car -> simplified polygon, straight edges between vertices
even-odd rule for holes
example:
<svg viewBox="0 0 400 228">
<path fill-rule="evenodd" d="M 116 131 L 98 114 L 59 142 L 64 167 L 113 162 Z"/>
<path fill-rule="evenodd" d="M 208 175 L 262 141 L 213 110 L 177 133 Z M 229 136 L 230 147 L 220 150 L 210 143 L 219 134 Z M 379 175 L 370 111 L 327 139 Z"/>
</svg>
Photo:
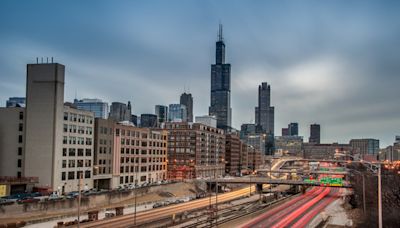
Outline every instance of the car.
<svg viewBox="0 0 400 228">
<path fill-rule="evenodd" d="M 29 203 L 38 202 L 39 200 L 40 199 L 36 199 L 32 197 L 26 197 L 22 198 L 16 201 L 20 204 Z"/>
<path fill-rule="evenodd" d="M 74 192 L 69 192 L 66 196 L 67 199 L 72 199 L 78 197 L 79 193 L 78 191 L 72 191 Z"/>
<path fill-rule="evenodd" d="M 158 202 L 154 204 L 153 207 L 153 208 L 157 208 L 165 206 L 164 205 L 164 204 L 160 202 Z"/>
<path fill-rule="evenodd" d="M 9 205 L 14 204 L 15 201 L 10 199 L 8 199 L 0 198 L 0 205 Z"/>
<path fill-rule="evenodd" d="M 58 194 L 52 193 L 53 194 L 49 195 L 48 200 L 57 200 L 61 198 Z"/>
<path fill-rule="evenodd" d="M 181 199 L 179 199 L 174 202 L 176 204 L 183 203 L 185 201 Z"/>
</svg>

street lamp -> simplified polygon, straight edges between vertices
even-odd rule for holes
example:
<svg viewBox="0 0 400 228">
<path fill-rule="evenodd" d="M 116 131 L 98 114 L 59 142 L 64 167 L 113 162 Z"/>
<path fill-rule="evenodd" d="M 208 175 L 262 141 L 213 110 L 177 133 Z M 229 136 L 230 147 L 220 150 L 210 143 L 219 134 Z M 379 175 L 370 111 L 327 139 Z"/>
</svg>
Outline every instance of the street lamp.
<svg viewBox="0 0 400 228">
<path fill-rule="evenodd" d="M 358 162 L 362 164 L 368 168 L 374 173 L 377 173 L 378 177 L 378 224 L 379 228 L 381 228 L 383 227 L 382 214 L 382 198 L 381 179 L 381 163 L 374 163 L 365 161 L 361 159 L 358 161 L 354 161 L 357 162 Z M 355 158 L 355 157 L 351 155 L 339 153 L 336 150 L 336 154 L 335 152 L 334 157 L 339 157 L 348 156 L 353 158 L 354 160 Z M 364 164 L 368 164 L 371 166 L 369 167 Z M 351 163 L 351 161 L 346 162 L 349 163 Z M 375 167 L 375 171 L 374 169 Z"/>
</svg>

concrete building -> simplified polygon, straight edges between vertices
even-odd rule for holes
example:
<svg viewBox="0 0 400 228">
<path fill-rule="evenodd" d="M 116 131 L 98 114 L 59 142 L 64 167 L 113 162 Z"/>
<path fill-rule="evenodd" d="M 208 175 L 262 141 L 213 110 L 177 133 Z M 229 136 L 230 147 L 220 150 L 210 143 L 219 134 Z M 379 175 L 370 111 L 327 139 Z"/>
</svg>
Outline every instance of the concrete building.
<svg viewBox="0 0 400 228">
<path fill-rule="evenodd" d="M 274 107 L 271 106 L 271 90 L 270 85 L 269 85 L 265 82 L 263 82 L 260 86 L 259 84 L 258 93 L 258 105 L 255 109 L 255 122 L 256 126 L 259 126 L 260 130 L 259 132 L 262 133 L 270 134 L 274 135 Z"/>
<path fill-rule="evenodd" d="M 239 176 L 241 172 L 240 159 L 241 148 L 241 144 L 240 137 L 236 134 L 227 134 L 226 137 L 226 142 L 225 147 L 226 151 L 225 156 L 226 163 L 225 170 L 226 174 L 228 174 L 232 176 Z"/>
<path fill-rule="evenodd" d="M 27 64 L 27 71 L 26 107 L 25 132 L 25 164 L 23 173 L 30 176 L 38 177 L 40 186 L 55 190 L 63 183 L 61 178 L 63 143 L 63 126 L 64 104 L 64 76 L 65 66 L 56 63 L 50 64 Z"/>
<path fill-rule="evenodd" d="M 217 127 L 217 119 L 213 116 L 203 115 L 205 116 L 196 116 L 195 118 L 195 122 L 198 123 L 215 128 Z"/>
<path fill-rule="evenodd" d="M 222 25 L 220 25 L 219 28 L 218 40 L 216 43 L 216 58 L 215 64 L 211 64 L 211 89 L 210 100 L 209 115 L 217 117 L 217 127 L 226 130 L 230 130 L 231 126 L 232 113 L 231 104 L 231 81 L 230 83 L 231 65 L 226 63 L 225 62 L 225 44 L 223 40 Z"/>
<path fill-rule="evenodd" d="M 88 189 L 93 188 L 93 181 L 94 147 L 94 113 L 90 111 L 80 110 L 71 104 L 66 103 L 64 107 L 63 132 L 63 141 L 61 162 L 57 155 L 55 163 L 61 163 L 61 169 L 55 171 L 56 181 L 54 186 L 62 193 L 73 191 L 76 191 L 79 183 L 79 178 L 81 177 L 82 189 Z"/>
<path fill-rule="evenodd" d="M 6 102 L 6 107 L 25 107 L 26 101 L 25 97 L 10 97 Z"/>
<path fill-rule="evenodd" d="M 221 129 L 211 127 L 197 123 L 192 123 L 182 122 L 180 123 L 166 123 L 164 127 L 168 132 L 168 177 L 171 179 L 189 179 L 199 177 L 207 177 L 223 175 L 225 174 L 225 138 L 224 131 Z"/>
<path fill-rule="evenodd" d="M 95 150 L 95 166 L 96 174 L 94 178 L 96 187 L 114 189 L 121 185 L 151 183 L 163 180 L 167 178 L 167 131 L 161 130 L 154 130 L 147 128 L 140 128 L 136 127 L 131 124 L 127 124 L 117 123 L 111 120 L 106 120 L 96 119 Z"/>
<path fill-rule="evenodd" d="M 313 143 L 320 144 L 320 125 L 318 124 L 311 124 L 310 127 L 310 134 L 309 143 Z"/>
<path fill-rule="evenodd" d="M 289 136 L 289 128 L 282 128 L 281 135 L 284 136 Z"/>
<path fill-rule="evenodd" d="M 158 123 L 163 123 L 168 121 L 168 107 L 166 106 L 160 105 L 156 105 L 155 108 L 155 114 L 157 115 L 158 119 Z"/>
<path fill-rule="evenodd" d="M 193 99 L 192 94 L 184 92 L 180 97 L 180 104 L 185 105 L 186 109 L 186 122 L 193 122 Z"/>
<path fill-rule="evenodd" d="M 240 175 L 248 173 L 249 168 L 248 159 L 248 148 L 247 144 L 240 140 L 240 158 L 239 156 L 240 161 L 239 163 Z"/>
<path fill-rule="evenodd" d="M 340 144 L 336 143 L 328 144 L 321 144 L 307 143 L 303 143 L 303 154 L 304 158 L 315 159 L 333 159 L 336 152 L 343 153 L 347 153 L 354 154 L 352 146 L 349 144 Z"/>
<path fill-rule="evenodd" d="M 24 138 L 25 124 L 24 122 L 25 118 L 25 108 L 17 107 L 9 107 L 7 108 L 0 108 L 0 176 L 19 177 L 24 176 L 23 170 L 24 162 L 24 148 L 25 136 Z"/>
<path fill-rule="evenodd" d="M 90 99 L 84 98 L 86 99 L 79 100 L 75 99 L 74 101 L 74 105 L 79 109 L 89 111 L 94 112 L 95 119 L 96 118 L 100 118 L 107 119 L 108 117 L 109 110 L 109 106 L 107 102 L 104 102 L 100 99 Z"/>
<path fill-rule="evenodd" d="M 275 150 L 283 155 L 294 156 L 301 156 L 303 155 L 302 150 L 303 141 L 303 137 L 299 136 L 276 136 L 275 139 Z"/>
<path fill-rule="evenodd" d="M 187 115 L 186 106 L 181 104 L 171 104 L 169 105 L 168 120 L 170 122 L 185 122 L 187 119 Z"/>
<path fill-rule="evenodd" d="M 158 127 L 158 119 L 157 115 L 153 114 L 141 114 L 141 122 L 140 127 L 147 128 L 154 128 Z"/>
<path fill-rule="evenodd" d="M 374 156 L 374 157 L 378 156 L 379 150 L 379 140 L 375 139 L 368 138 L 366 139 L 351 139 L 350 141 L 350 145 L 351 145 L 353 149 L 358 149 L 361 156 L 369 155 L 370 156 Z"/>
<path fill-rule="evenodd" d="M 110 109 L 109 118 L 117 122 L 126 121 L 131 121 L 131 113 L 132 111 L 131 104 L 128 100 L 128 104 L 127 105 L 123 103 L 117 102 L 112 102 Z"/>
</svg>

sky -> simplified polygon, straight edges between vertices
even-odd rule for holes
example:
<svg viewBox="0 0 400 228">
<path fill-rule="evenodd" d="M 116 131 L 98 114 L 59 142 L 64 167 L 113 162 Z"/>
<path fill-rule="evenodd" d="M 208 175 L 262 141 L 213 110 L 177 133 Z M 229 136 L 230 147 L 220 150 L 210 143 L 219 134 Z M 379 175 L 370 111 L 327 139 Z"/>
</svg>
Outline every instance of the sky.
<svg viewBox="0 0 400 228">
<path fill-rule="evenodd" d="M 154 105 L 179 103 L 179 95 L 185 91 L 192 93 L 194 101 L 194 116 L 209 114 L 211 65 L 215 60 L 215 43 L 217 39 L 218 24 L 222 22 L 226 51 L 226 61 L 231 64 L 231 94 L 233 127 L 240 129 L 241 123 L 254 123 L 254 108 L 257 103 L 257 88 L 262 81 L 271 84 L 271 102 L 275 109 L 275 135 L 281 135 L 281 128 L 292 122 L 299 122 L 299 134 L 308 140 L 310 123 L 321 123 L 321 140 L 325 143 L 337 142 L 346 143 L 352 138 L 376 138 L 381 140 L 381 147 L 392 144 L 395 136 L 400 134 L 400 1 L 353 1 L 349 0 L 323 1 L 234 1 L 194 0 L 180 1 L 115 1 L 73 0 L 55 1 L 1 0 L 0 5 L 0 106 L 4 106 L 7 99 L 14 96 L 25 96 L 26 64 L 36 62 L 36 57 L 54 57 L 55 62 L 66 65 L 65 101 L 71 101 L 75 98 L 99 98 L 108 102 L 119 101 L 132 101 L 134 114 L 154 113 Z"/>
</svg>

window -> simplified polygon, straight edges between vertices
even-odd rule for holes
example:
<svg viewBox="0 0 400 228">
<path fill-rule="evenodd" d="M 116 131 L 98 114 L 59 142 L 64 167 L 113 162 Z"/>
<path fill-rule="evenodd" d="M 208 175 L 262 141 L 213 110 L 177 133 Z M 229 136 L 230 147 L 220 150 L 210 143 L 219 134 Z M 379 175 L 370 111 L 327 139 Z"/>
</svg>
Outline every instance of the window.
<svg viewBox="0 0 400 228">
<path fill-rule="evenodd" d="M 83 167 L 83 160 L 77 160 L 77 167 Z"/>
<path fill-rule="evenodd" d="M 91 156 L 91 149 L 86 149 L 86 156 Z"/>
<path fill-rule="evenodd" d="M 68 167 L 70 168 L 74 168 L 75 166 L 75 160 L 69 160 L 68 163 Z"/>
<path fill-rule="evenodd" d="M 61 176 L 62 181 L 65 181 L 66 179 L 66 172 L 62 172 L 61 174 L 62 178 Z"/>
<path fill-rule="evenodd" d="M 141 176 L 140 179 L 140 181 L 146 181 L 146 176 Z"/>
<path fill-rule="evenodd" d="M 79 179 L 83 178 L 83 171 L 77 171 L 77 179 Z"/>
<path fill-rule="evenodd" d="M 126 176 L 125 177 L 125 183 L 128 183 L 129 179 L 128 178 L 130 177 Z"/>
<path fill-rule="evenodd" d="M 67 161 L 66 160 L 62 160 L 62 168 L 66 168 L 67 164 Z"/>
<path fill-rule="evenodd" d="M 17 167 L 20 168 L 22 167 L 22 160 L 20 159 L 18 159 L 17 164 L 18 162 Z"/>
<path fill-rule="evenodd" d="M 67 144 L 68 140 L 67 136 L 64 136 L 63 139 L 63 144 Z"/>
<path fill-rule="evenodd" d="M 64 120 L 68 120 L 68 112 L 64 112 Z"/>
<path fill-rule="evenodd" d="M 19 170 L 17 173 L 17 177 L 20 178 L 21 178 L 22 174 Z"/>
<path fill-rule="evenodd" d="M 18 155 L 22 155 L 22 147 L 18 147 Z"/>
<path fill-rule="evenodd" d="M 22 135 L 19 135 L 18 140 L 19 143 L 22 143 Z"/>
<path fill-rule="evenodd" d="M 82 148 L 78 148 L 78 156 L 83 156 L 84 152 L 83 154 L 83 149 Z"/>
<path fill-rule="evenodd" d="M 68 180 L 71 180 L 75 179 L 75 172 L 71 171 L 69 172 L 68 173 Z"/>
<path fill-rule="evenodd" d="M 89 160 L 85 160 L 85 167 L 91 167 L 91 162 L 93 161 Z"/>
<path fill-rule="evenodd" d="M 75 156 L 76 154 L 76 149 L 74 148 L 69 148 L 69 156 Z"/>
<path fill-rule="evenodd" d="M 85 178 L 91 178 L 91 171 L 87 171 L 89 170 L 85 171 Z"/>
<path fill-rule="evenodd" d="M 23 124 L 21 123 L 19 123 L 19 131 L 22 132 L 23 130 Z"/>
<path fill-rule="evenodd" d="M 123 177 L 120 177 L 120 184 L 123 184 Z"/>
</svg>

